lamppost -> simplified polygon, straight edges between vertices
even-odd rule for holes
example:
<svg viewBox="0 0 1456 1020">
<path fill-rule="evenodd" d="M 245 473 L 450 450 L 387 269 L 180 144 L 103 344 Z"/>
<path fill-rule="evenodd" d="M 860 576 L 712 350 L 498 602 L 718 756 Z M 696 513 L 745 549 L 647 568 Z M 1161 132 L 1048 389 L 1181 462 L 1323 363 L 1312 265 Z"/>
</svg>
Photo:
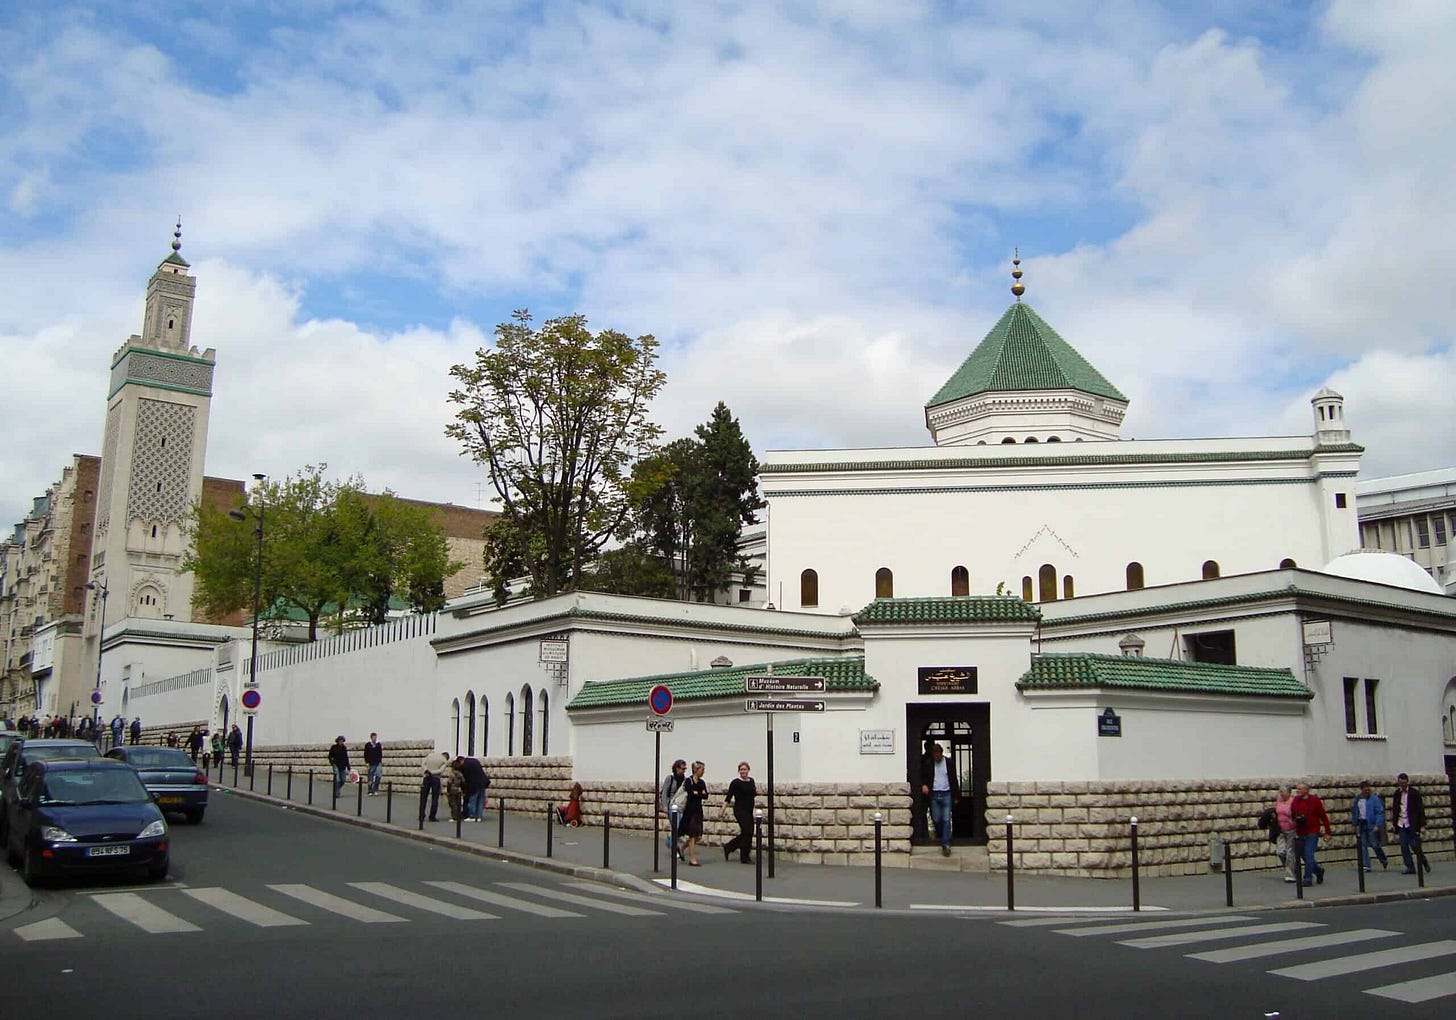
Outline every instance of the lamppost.
<svg viewBox="0 0 1456 1020">
<path fill-rule="evenodd" d="M 253 475 L 255 482 L 254 491 L 259 494 L 256 506 L 250 504 L 256 522 L 255 527 L 256 542 L 250 665 L 248 687 L 256 688 L 256 663 L 258 651 L 258 636 L 262 580 L 264 529 L 264 512 L 261 487 L 266 478 L 266 474 L 257 473 Z M 247 719 L 244 768 L 247 775 L 252 775 L 252 758 L 254 714 L 250 712 Z M 229 510 L 229 518 L 239 522 L 247 522 L 248 514 L 240 509 Z"/>
<path fill-rule="evenodd" d="M 100 593 L 101 609 L 97 633 L 98 650 L 96 676 L 92 699 L 93 709 L 93 734 L 99 734 L 99 693 L 101 681 L 106 607 L 106 603 L 109 592 L 106 582 L 102 580 L 99 584 L 93 581 L 85 584 L 84 589 Z M 100 739 L 99 735 L 95 737 L 99 743 Z"/>
</svg>

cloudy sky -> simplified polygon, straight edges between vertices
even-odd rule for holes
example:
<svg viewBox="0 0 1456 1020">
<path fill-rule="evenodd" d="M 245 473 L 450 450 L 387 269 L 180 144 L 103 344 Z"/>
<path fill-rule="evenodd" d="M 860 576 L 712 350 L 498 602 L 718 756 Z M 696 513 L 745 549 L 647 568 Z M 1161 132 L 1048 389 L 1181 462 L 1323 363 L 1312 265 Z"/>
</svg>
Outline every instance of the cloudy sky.
<svg viewBox="0 0 1456 1020">
<path fill-rule="evenodd" d="M 1133 400 L 1123 434 L 1138 438 L 1308 433 L 1312 392 L 1327 384 L 1343 392 L 1368 477 L 1451 465 L 1455 459 L 1456 304 L 1456 6 L 1446 0 L 1312 3 L 1025 0 L 1016 4 L 854 0 L 788 3 L 271 0 L 180 5 L 9 1 L 0 15 L 0 336 L 0 517 L 17 521 L 75 452 L 99 453 L 109 356 L 141 324 L 143 292 L 180 216 L 199 292 L 193 342 L 218 349 L 207 473 L 285 475 L 312 461 L 412 497 L 479 506 L 485 477 L 445 437 L 449 365 L 469 359 L 513 309 L 587 315 L 593 327 L 657 335 L 669 381 L 654 412 L 670 437 L 685 434 L 723 399 L 758 449 L 925 444 L 922 406 L 1005 309 L 1011 250 L 1021 247 L 1030 303 Z"/>
</svg>

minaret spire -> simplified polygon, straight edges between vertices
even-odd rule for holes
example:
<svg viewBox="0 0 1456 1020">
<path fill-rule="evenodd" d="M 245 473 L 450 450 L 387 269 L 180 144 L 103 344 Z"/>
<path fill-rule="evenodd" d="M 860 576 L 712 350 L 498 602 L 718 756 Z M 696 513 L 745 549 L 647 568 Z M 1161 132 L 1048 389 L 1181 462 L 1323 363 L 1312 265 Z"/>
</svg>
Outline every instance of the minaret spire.
<svg viewBox="0 0 1456 1020">
<path fill-rule="evenodd" d="M 173 235 L 173 240 L 171 246 L 174 253 L 180 253 L 181 243 L 181 217 L 179 213 Z"/>
<path fill-rule="evenodd" d="M 1025 285 L 1020 281 L 1023 273 L 1020 267 L 1019 248 L 1015 248 L 1012 262 L 1013 266 L 1012 275 L 1014 281 L 1011 287 L 1011 291 L 1019 303 L 1025 290 Z"/>
</svg>

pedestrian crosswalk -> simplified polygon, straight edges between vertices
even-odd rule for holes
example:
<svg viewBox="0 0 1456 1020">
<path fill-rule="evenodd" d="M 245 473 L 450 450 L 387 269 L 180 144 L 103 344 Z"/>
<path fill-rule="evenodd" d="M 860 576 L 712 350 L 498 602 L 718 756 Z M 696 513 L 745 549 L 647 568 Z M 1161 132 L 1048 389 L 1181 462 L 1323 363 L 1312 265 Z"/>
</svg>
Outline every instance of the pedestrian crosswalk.
<svg viewBox="0 0 1456 1020">
<path fill-rule="evenodd" d="M 677 901 L 581 881 L 569 883 L 494 882 L 482 887 L 454 881 L 424 881 L 418 887 L 379 881 L 342 882 L 335 890 L 304 884 L 266 884 L 253 889 L 175 886 L 152 887 L 144 891 L 80 893 L 64 915 L 13 926 L 10 933 L 23 942 L 43 942 L 101 936 L 120 931 L 158 935 L 194 933 L 234 924 L 268 929 L 331 923 L 392 924 L 443 918 L 453 922 L 490 922 L 514 915 L 557 920 L 581 919 L 597 914 L 636 918 L 662 917 L 674 910 L 704 914 L 733 914 L 730 908 Z"/>
<path fill-rule="evenodd" d="M 1053 934 L 1078 938 L 1105 938 L 1127 948 L 1142 950 L 1168 950 L 1210 943 L 1241 943 L 1188 952 L 1186 958 L 1212 964 L 1254 963 L 1277 957 L 1306 959 L 1266 971 L 1273 976 L 1307 982 L 1364 974 L 1431 961 L 1443 966 L 1456 962 L 1456 939 L 1397 945 L 1392 940 L 1407 938 L 1401 932 L 1376 928 L 1333 930 L 1325 923 L 1309 921 L 1272 921 L 1249 915 L 1227 914 L 1221 915 L 1107 923 L 1106 918 L 1082 917 L 1018 919 L 999 922 L 1004 926 L 1027 928 L 1052 927 Z M 1360 989 L 1366 994 L 1408 1003 L 1420 1003 L 1456 995 L 1456 970 Z M 1385 948 L 1371 949 L 1370 943 L 1383 943 Z"/>
</svg>

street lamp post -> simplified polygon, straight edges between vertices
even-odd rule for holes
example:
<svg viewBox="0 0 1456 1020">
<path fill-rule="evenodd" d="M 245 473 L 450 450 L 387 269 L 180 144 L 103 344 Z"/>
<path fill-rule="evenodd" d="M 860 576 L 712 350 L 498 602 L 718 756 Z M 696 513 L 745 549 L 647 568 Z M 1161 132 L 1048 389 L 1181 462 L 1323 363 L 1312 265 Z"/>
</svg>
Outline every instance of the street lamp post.
<svg viewBox="0 0 1456 1020">
<path fill-rule="evenodd" d="M 86 583 L 85 589 L 99 593 L 101 604 L 100 616 L 97 633 L 98 650 L 96 675 L 92 701 L 93 707 L 93 734 L 99 733 L 99 692 L 101 681 L 106 607 L 106 603 L 109 592 L 106 582 L 102 580 L 99 584 L 95 581 Z M 101 740 L 98 735 L 97 741 Z"/>
<path fill-rule="evenodd" d="M 264 511 L 260 486 L 267 476 L 261 473 L 252 475 L 256 483 L 255 489 L 259 494 L 258 504 L 252 508 L 256 522 L 255 529 L 256 540 L 250 664 L 248 686 L 252 688 L 256 687 L 256 663 L 258 651 L 258 635 L 261 600 L 264 530 Z M 250 712 L 247 718 L 245 745 L 245 774 L 251 776 L 253 767 L 252 755 L 253 743 L 254 715 Z M 234 521 L 245 522 L 249 517 L 241 509 L 229 510 L 229 515 Z"/>
</svg>

